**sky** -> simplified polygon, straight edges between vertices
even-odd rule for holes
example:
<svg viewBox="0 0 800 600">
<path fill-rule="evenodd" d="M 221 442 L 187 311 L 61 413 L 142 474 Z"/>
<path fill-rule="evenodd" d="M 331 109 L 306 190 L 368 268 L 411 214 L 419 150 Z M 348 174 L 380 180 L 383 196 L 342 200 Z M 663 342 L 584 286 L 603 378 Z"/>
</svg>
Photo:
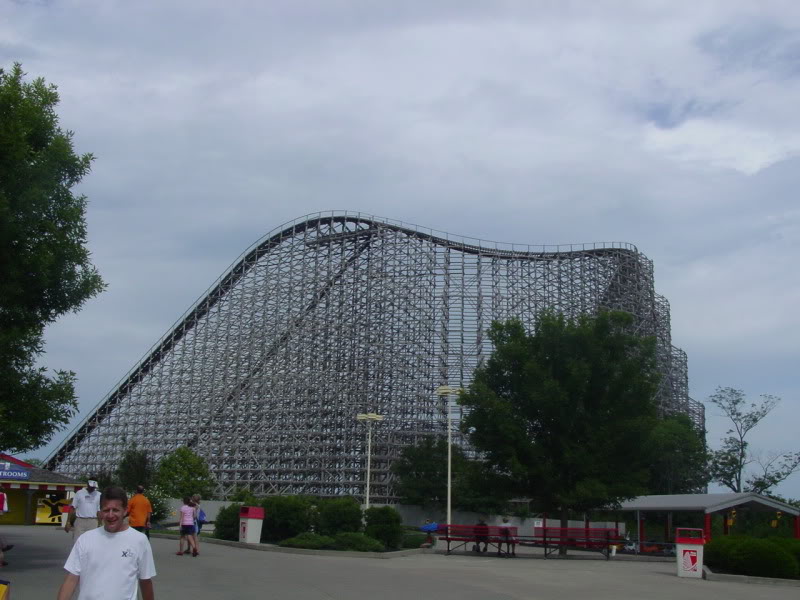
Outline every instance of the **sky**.
<svg viewBox="0 0 800 600">
<path fill-rule="evenodd" d="M 78 189 L 88 197 L 89 247 L 109 289 L 47 329 L 46 366 L 76 371 L 81 413 L 76 425 L 249 245 L 286 222 L 320 210 L 352 210 L 484 240 L 530 244 L 629 242 L 655 262 L 656 290 L 671 302 L 673 344 L 688 352 L 690 396 L 705 402 L 718 386 L 742 389 L 754 402 L 767 393 L 783 400 L 751 435 L 751 444 L 764 457 L 775 451 L 799 451 L 800 280 L 800 206 L 796 199 L 800 171 L 800 4 L 795 1 L 733 1 L 405 0 L 401 3 L 350 0 L 182 1 L 0 0 L 0 66 L 21 62 L 31 78 L 41 76 L 59 87 L 61 125 L 74 132 L 75 151 L 95 154 L 93 168 Z M 707 406 L 708 442 L 715 448 L 728 425 L 713 406 Z M 786 497 L 800 498 L 800 472 L 774 490 Z M 66 431 L 30 456 L 45 457 L 66 436 Z"/>
</svg>

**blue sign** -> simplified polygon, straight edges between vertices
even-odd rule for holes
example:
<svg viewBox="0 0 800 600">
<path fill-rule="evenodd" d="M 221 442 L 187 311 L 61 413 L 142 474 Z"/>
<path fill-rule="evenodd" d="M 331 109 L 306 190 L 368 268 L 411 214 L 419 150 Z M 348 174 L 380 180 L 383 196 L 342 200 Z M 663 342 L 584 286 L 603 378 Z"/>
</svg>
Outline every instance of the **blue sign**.
<svg viewBox="0 0 800 600">
<path fill-rule="evenodd" d="M 0 462 L 0 479 L 4 479 L 25 480 L 30 479 L 30 470 L 10 462 Z"/>
</svg>

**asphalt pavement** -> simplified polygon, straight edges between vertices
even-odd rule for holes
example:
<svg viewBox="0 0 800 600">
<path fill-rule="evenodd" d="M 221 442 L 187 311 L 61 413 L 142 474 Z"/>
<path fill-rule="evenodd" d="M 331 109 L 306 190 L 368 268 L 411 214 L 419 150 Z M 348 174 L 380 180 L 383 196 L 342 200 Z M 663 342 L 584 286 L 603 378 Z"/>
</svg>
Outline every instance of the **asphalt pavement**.
<svg viewBox="0 0 800 600">
<path fill-rule="evenodd" d="M 372 558 L 304 555 L 262 552 L 201 542 L 200 557 L 176 556 L 177 540 L 155 539 L 151 540 L 158 575 L 154 580 L 156 598 L 223 599 L 340 600 L 419 600 L 426 597 L 441 600 L 617 600 L 626 599 L 679 600 L 765 600 L 798 598 L 798 588 L 677 578 L 675 563 L 592 559 L 586 560 L 527 558 L 509 559 L 490 556 L 446 556 L 439 554 L 418 554 L 385 560 Z M 63 565 L 71 545 L 71 536 L 61 530 L 46 526 L 2 526 L 0 535 L 16 547 L 6 555 L 10 565 L 0 570 L 0 579 L 12 581 L 12 600 L 53 600 L 64 576 Z"/>
</svg>

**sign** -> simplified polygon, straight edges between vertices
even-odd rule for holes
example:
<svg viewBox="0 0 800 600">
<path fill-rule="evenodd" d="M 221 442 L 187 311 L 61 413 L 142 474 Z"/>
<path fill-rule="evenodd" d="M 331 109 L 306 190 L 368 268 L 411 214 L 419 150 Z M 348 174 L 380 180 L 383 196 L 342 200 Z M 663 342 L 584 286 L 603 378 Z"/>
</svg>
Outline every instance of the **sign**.
<svg viewBox="0 0 800 600">
<path fill-rule="evenodd" d="M 30 479 L 30 470 L 10 462 L 6 461 L 7 462 L 0 462 L 0 479 L 4 479 L 25 480 Z"/>
<path fill-rule="evenodd" d="M 683 549 L 682 558 L 682 567 L 684 571 L 692 572 L 696 572 L 698 569 L 698 554 L 697 550 Z"/>
</svg>

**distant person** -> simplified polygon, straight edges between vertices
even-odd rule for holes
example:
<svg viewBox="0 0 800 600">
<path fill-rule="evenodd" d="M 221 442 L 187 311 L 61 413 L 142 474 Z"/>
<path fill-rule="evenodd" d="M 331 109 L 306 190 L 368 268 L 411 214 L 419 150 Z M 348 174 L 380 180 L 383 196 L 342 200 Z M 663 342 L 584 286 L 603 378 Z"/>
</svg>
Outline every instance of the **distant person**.
<svg viewBox="0 0 800 600">
<path fill-rule="evenodd" d="M 191 499 L 195 507 L 195 543 L 198 553 L 199 551 L 199 546 L 200 532 L 206 521 L 206 515 L 204 511 L 201 507 L 201 496 L 198 494 L 194 494 Z"/>
<path fill-rule="evenodd" d="M 506 556 L 516 557 L 515 550 L 516 540 L 512 533 L 508 516 L 502 518 L 502 522 L 499 526 L 501 541 L 498 547 L 498 555 L 502 555 L 502 544 L 505 540 L 506 548 Z"/>
<path fill-rule="evenodd" d="M 179 510 L 180 518 L 179 524 L 180 528 L 179 551 L 175 554 L 180 555 L 184 555 L 184 540 L 186 543 L 186 554 L 191 547 L 193 558 L 199 554 L 197 548 L 195 540 L 195 508 L 189 496 L 183 498 L 183 504 Z"/>
<path fill-rule="evenodd" d="M 12 544 L 6 544 L 4 537 L 0 537 L 0 568 L 8 566 L 8 564 L 5 560 L 4 553 L 10 550 L 15 546 Z M 4 492 L 0 490 L 0 517 L 8 512 L 9 512 L 8 499 L 8 495 Z"/>
<path fill-rule="evenodd" d="M 68 532 L 73 531 L 73 544 L 84 532 L 99 528 L 100 516 L 100 506 L 101 494 L 97 489 L 98 485 L 95 480 L 88 480 L 86 487 L 76 492 L 72 502 L 73 509 L 70 513 L 67 523 L 64 529 Z"/>
<path fill-rule="evenodd" d="M 135 493 L 128 503 L 129 523 L 132 528 L 145 534 L 148 539 L 151 525 L 151 518 L 153 511 L 151 503 L 148 498 L 144 495 L 144 486 L 138 485 Z"/>
<path fill-rule="evenodd" d="M 154 591 L 152 579 L 156 574 L 150 544 L 144 535 L 128 526 L 125 521 L 128 500 L 125 491 L 117 487 L 109 487 L 103 491 L 100 511 L 103 527 L 93 529 L 78 537 L 64 566 L 67 574 L 58 592 L 57 600 L 70 600 L 77 586 L 81 585 L 78 600 L 98 600 L 102 599 L 137 600 L 137 582 L 143 600 L 154 600 Z"/>
<path fill-rule="evenodd" d="M 476 543 L 473 549 L 476 552 L 487 552 L 488 548 L 489 532 L 489 528 L 484 519 L 480 518 L 474 527 L 474 531 Z M 480 544 L 483 543 L 483 550 L 480 550 Z"/>
</svg>

